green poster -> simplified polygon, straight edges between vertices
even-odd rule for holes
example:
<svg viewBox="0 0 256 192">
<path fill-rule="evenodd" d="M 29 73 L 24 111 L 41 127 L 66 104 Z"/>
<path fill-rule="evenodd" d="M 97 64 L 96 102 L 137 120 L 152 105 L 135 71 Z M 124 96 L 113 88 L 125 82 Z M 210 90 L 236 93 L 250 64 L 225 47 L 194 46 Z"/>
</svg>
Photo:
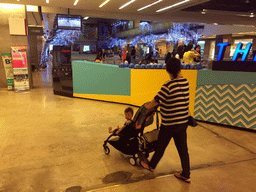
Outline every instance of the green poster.
<svg viewBox="0 0 256 192">
<path fill-rule="evenodd" d="M 4 65 L 6 77 L 7 87 L 8 90 L 13 90 L 14 82 L 13 69 L 12 62 L 12 58 L 11 53 L 2 53 L 1 56 L 2 54 L 3 65 Z"/>
</svg>

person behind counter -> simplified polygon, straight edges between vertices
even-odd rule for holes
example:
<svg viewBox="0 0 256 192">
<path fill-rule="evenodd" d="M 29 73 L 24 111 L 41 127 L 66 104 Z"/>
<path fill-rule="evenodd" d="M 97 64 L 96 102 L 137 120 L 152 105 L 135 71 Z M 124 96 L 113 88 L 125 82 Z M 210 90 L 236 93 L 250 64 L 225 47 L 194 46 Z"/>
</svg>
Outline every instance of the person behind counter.
<svg viewBox="0 0 256 192">
<path fill-rule="evenodd" d="M 103 63 L 102 59 L 100 55 L 101 54 L 98 54 L 95 59 L 94 62 L 101 63 Z"/>
<path fill-rule="evenodd" d="M 175 56 L 175 58 L 179 59 L 182 63 L 183 59 L 184 49 L 185 48 L 184 45 L 180 45 L 177 50 L 177 52 Z"/>
<path fill-rule="evenodd" d="M 136 50 L 134 46 L 133 47 L 131 51 L 131 59 L 133 60 L 133 64 L 135 62 L 136 52 Z"/>
<path fill-rule="evenodd" d="M 201 54 L 197 52 L 197 51 L 193 49 L 193 44 L 188 44 L 187 49 L 188 50 L 184 53 L 183 57 L 183 61 L 186 65 L 187 64 L 195 63 L 194 58 L 199 57 L 197 56 L 201 56 Z"/>
<path fill-rule="evenodd" d="M 141 60 L 138 64 L 148 64 L 153 62 L 154 60 L 152 58 L 152 53 L 149 53 L 147 57 L 146 58 Z"/>
<path fill-rule="evenodd" d="M 201 55 L 200 48 L 201 50 L 201 46 L 200 45 L 196 45 L 195 48 L 196 51 Z M 201 56 L 197 56 L 198 57 L 194 58 L 194 62 L 198 63 L 199 62 L 201 61 Z"/>
<path fill-rule="evenodd" d="M 172 56 L 173 55 L 169 52 L 168 52 L 165 59 L 165 63 L 167 63 L 167 62 Z"/>
<path fill-rule="evenodd" d="M 127 61 L 130 65 L 131 61 L 131 57 L 129 53 L 126 54 L 126 59 L 123 61 Z"/>
</svg>

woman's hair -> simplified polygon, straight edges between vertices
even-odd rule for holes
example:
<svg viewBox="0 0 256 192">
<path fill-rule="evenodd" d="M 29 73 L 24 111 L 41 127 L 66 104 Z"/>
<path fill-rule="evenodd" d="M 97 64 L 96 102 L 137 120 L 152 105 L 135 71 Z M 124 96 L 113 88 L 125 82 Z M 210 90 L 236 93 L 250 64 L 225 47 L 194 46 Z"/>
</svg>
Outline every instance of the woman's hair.
<svg viewBox="0 0 256 192">
<path fill-rule="evenodd" d="M 201 48 L 201 46 L 200 45 L 196 45 L 195 47 L 195 51 L 197 47 L 198 49 L 198 47 Z M 201 54 L 201 51 L 199 49 L 198 53 Z"/>
<path fill-rule="evenodd" d="M 200 45 L 196 45 L 195 48 L 195 49 L 199 47 L 200 48 L 202 47 Z"/>
<path fill-rule="evenodd" d="M 133 116 L 133 109 L 130 107 L 129 107 L 125 109 L 125 113 L 126 113 L 130 112 Z"/>
<path fill-rule="evenodd" d="M 167 62 L 166 64 L 166 68 L 167 72 L 173 75 L 175 79 L 176 77 L 177 79 L 177 76 L 181 69 L 181 64 L 179 59 L 174 58 L 170 58 Z"/>
<path fill-rule="evenodd" d="M 190 42 L 187 46 L 186 51 L 184 52 L 191 51 L 192 47 L 193 49 L 193 44 L 191 43 Z"/>
<path fill-rule="evenodd" d="M 184 46 L 182 45 L 180 45 L 177 50 L 177 54 L 178 54 L 180 59 L 183 58 L 183 52 Z"/>
<path fill-rule="evenodd" d="M 167 63 L 167 62 L 172 56 L 173 55 L 169 52 L 168 52 L 165 59 L 165 63 Z"/>
</svg>

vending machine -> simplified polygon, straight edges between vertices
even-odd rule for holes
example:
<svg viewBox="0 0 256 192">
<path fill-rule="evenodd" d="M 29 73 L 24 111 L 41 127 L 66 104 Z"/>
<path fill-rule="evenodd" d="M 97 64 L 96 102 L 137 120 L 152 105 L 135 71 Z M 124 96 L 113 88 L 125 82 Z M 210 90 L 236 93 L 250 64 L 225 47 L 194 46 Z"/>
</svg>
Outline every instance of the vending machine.
<svg viewBox="0 0 256 192">
<path fill-rule="evenodd" d="M 53 67 L 52 71 L 53 83 L 53 90 L 54 94 L 71 97 L 73 97 L 73 83 L 72 74 L 71 55 L 71 46 L 53 46 Z"/>
</svg>

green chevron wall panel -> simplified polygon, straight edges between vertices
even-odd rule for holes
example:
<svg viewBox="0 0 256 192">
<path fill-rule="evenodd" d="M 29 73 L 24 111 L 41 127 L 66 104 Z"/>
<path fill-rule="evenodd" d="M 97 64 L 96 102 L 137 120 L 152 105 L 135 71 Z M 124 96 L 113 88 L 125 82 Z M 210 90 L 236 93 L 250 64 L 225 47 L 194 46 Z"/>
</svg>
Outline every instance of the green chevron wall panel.
<svg viewBox="0 0 256 192">
<path fill-rule="evenodd" d="M 256 84 L 243 84 L 237 85 L 230 84 L 232 85 L 198 85 L 196 91 L 195 107 L 195 111 L 194 115 L 195 119 L 217 123 L 229 125 L 251 129 L 256 129 Z"/>
</svg>

